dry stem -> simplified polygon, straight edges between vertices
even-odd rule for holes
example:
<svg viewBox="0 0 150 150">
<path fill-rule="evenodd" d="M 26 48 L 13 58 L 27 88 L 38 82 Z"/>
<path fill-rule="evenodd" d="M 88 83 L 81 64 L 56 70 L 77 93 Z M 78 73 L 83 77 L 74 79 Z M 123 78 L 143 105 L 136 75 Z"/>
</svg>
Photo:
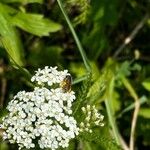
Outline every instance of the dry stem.
<svg viewBox="0 0 150 150">
<path fill-rule="evenodd" d="M 130 139 L 130 145 L 129 143 L 130 150 L 134 150 L 134 138 L 135 134 L 134 136 L 135 132 L 135 129 L 137 120 L 138 114 L 140 108 L 140 104 L 138 99 L 136 99 L 135 102 L 135 109 L 133 115 L 131 128 Z"/>
<path fill-rule="evenodd" d="M 147 13 L 137 25 L 134 29 L 124 41 L 121 45 L 116 51 L 117 52 L 115 52 L 113 57 L 115 57 L 119 55 L 120 53 L 125 47 L 127 45 L 132 41 L 139 31 L 144 25 L 147 20 L 148 20 L 149 16 Z"/>
</svg>

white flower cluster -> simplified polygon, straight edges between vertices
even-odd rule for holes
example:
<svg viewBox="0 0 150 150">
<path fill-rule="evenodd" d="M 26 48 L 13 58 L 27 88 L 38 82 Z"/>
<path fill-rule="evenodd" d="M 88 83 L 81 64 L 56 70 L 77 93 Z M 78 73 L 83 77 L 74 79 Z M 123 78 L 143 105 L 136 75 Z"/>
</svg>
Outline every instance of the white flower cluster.
<svg viewBox="0 0 150 150">
<path fill-rule="evenodd" d="M 104 123 L 102 122 L 104 118 L 104 116 L 99 113 L 94 104 L 94 106 L 87 105 L 86 107 L 82 107 L 82 111 L 86 117 L 83 123 L 82 121 L 80 124 L 80 132 L 86 131 L 92 133 L 92 127 L 95 126 L 102 126 L 100 127 L 104 126 Z"/>
<path fill-rule="evenodd" d="M 36 71 L 36 73 L 31 79 L 32 82 L 36 81 L 39 85 L 42 85 L 46 83 L 50 86 L 56 83 L 61 83 L 64 78 L 68 75 L 69 75 L 68 70 L 60 71 L 57 70 L 57 67 L 50 67 L 46 66 L 45 68 L 41 70 L 42 69 L 38 69 L 38 71 Z"/>
<path fill-rule="evenodd" d="M 73 91 L 69 92 L 64 92 L 60 87 L 53 89 L 48 89 L 44 87 L 41 88 L 37 87 L 32 92 L 28 92 L 22 91 L 17 93 L 17 94 L 9 103 L 7 108 L 9 112 L 7 116 L 3 118 L 3 122 L 1 128 L 5 130 L 3 134 L 3 138 L 8 140 L 12 143 L 16 143 L 19 145 L 19 149 L 24 148 L 30 149 L 35 147 L 35 143 L 37 142 L 40 148 L 44 149 L 45 148 L 50 148 L 54 150 L 60 147 L 68 147 L 70 139 L 75 138 L 79 131 L 76 120 L 71 116 L 72 112 L 71 107 L 72 103 L 75 99 L 75 94 Z M 55 68 L 50 67 L 50 68 L 46 67 L 45 69 L 37 72 L 35 76 L 31 79 L 37 81 L 40 83 L 47 81 L 49 85 L 61 82 L 68 71 L 61 72 L 57 71 L 55 66 Z M 49 81 L 51 76 L 54 80 Z M 38 76 L 38 72 L 39 74 L 39 79 Z"/>
</svg>

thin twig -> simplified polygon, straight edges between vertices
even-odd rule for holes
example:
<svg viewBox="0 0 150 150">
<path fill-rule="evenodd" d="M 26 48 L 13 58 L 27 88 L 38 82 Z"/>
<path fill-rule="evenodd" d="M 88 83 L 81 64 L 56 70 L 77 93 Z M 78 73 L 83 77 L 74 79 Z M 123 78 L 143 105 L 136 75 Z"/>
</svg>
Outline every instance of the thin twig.
<svg viewBox="0 0 150 150">
<path fill-rule="evenodd" d="M 139 110 L 140 108 L 140 104 L 138 98 L 135 103 L 135 109 L 133 115 L 131 127 L 130 140 L 130 145 L 129 143 L 130 150 L 134 150 L 134 136 L 136 124 Z"/>
<path fill-rule="evenodd" d="M 117 49 L 113 56 L 113 57 L 117 57 L 126 46 L 127 45 L 132 41 L 139 31 L 144 25 L 147 20 L 148 20 L 149 16 L 147 13 L 137 25 L 134 29 L 124 41 L 121 46 Z"/>
<path fill-rule="evenodd" d="M 135 138 L 134 140 L 135 132 L 136 124 L 138 116 L 138 114 L 140 107 L 140 102 L 137 94 L 134 89 L 130 83 L 126 78 L 122 78 L 123 83 L 128 91 L 129 91 L 130 94 L 133 98 L 135 102 L 135 108 L 133 114 L 131 125 L 130 139 L 129 146 L 129 150 L 134 150 L 134 144 Z"/>
<path fill-rule="evenodd" d="M 135 109 L 135 102 L 133 103 L 132 104 L 128 106 L 124 109 L 123 108 L 122 112 L 116 117 L 119 118 L 125 113 L 132 110 L 133 109 Z M 149 100 L 145 97 L 147 96 L 143 96 L 139 98 L 139 101 L 140 105 L 146 104 L 145 103 Z"/>
</svg>

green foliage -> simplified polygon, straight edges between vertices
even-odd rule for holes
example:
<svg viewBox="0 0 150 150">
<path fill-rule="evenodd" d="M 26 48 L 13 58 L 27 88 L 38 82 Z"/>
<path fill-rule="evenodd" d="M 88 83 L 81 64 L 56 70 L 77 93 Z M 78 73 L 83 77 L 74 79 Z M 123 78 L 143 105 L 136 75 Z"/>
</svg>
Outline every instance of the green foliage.
<svg viewBox="0 0 150 150">
<path fill-rule="evenodd" d="M 55 32 L 61 29 L 61 26 L 59 24 L 55 23 L 48 19 L 44 19 L 42 15 L 34 14 L 32 14 L 20 12 L 18 13 L 14 16 L 13 15 L 12 22 L 13 25 L 18 27 L 34 35 L 41 36 L 48 36 L 50 32 Z"/>
<path fill-rule="evenodd" d="M 75 102 L 74 107 L 73 114 L 77 119 L 79 122 L 80 122 L 82 118 L 81 117 L 81 108 L 87 104 L 88 104 L 87 99 L 87 94 L 89 90 L 91 83 L 91 74 L 87 74 L 87 79 L 85 80 L 80 88 L 79 90 L 78 88 L 78 94 L 77 92 L 78 97 L 76 98 L 79 99 Z"/>
<path fill-rule="evenodd" d="M 133 108 L 134 110 L 135 104 L 136 103 L 133 103 L 127 107 L 123 110 L 122 111 L 119 115 L 120 116 L 121 116 L 125 113 L 132 110 Z M 143 96 L 139 99 L 140 105 L 141 105 L 148 101 L 147 97 Z M 147 114 L 148 116 L 148 113 Z"/>
<path fill-rule="evenodd" d="M 149 148 L 149 144 L 150 134 L 149 135 L 150 129 L 150 119 L 142 118 L 144 117 L 139 117 L 137 125 L 138 130 L 136 131 L 139 133 L 136 133 L 136 136 L 143 136 L 143 139 L 141 139 L 141 142 L 144 146 Z M 144 133 L 144 137 L 143 135 Z"/>
<path fill-rule="evenodd" d="M 150 112 L 150 109 L 148 108 L 141 108 L 139 112 L 139 115 L 145 118 L 150 119 L 150 114 L 149 116 Z"/>
<path fill-rule="evenodd" d="M 79 12 L 79 15 L 75 16 L 74 20 L 74 24 L 76 25 L 81 24 L 85 24 L 89 15 L 90 11 L 90 6 L 89 2 L 90 4 L 89 0 L 68 0 L 66 1 L 68 5 L 66 6 L 72 7 L 76 7 Z"/>
<path fill-rule="evenodd" d="M 1 0 L 2 2 L 7 3 L 11 3 L 18 2 L 23 4 L 34 3 L 42 3 L 44 1 L 42 0 Z"/>
<path fill-rule="evenodd" d="M 98 58 L 102 52 L 109 49 L 110 48 L 109 45 L 108 36 L 110 31 L 109 30 L 109 26 L 112 27 L 117 23 L 118 15 L 119 15 L 118 10 L 119 12 L 118 5 L 119 0 L 112 0 L 111 2 L 108 0 L 92 0 L 91 3 L 91 12 L 89 17 L 89 21 L 87 30 L 83 33 L 83 42 L 86 48 L 88 49 L 90 58 L 95 59 L 93 60 L 98 59 Z M 94 41 L 96 40 L 97 42 Z M 106 34 L 105 32 L 106 30 Z"/>
<path fill-rule="evenodd" d="M 14 65 L 19 64 L 17 65 L 22 66 L 24 65 L 23 46 L 19 36 L 19 34 L 15 26 L 19 27 L 24 30 L 38 36 L 48 36 L 49 32 L 55 32 L 61 29 L 61 25 L 58 24 L 48 19 L 44 19 L 42 15 L 37 14 L 25 13 L 8 6 L 1 3 L 0 4 L 0 20 L 1 24 L 0 29 L 0 33 L 1 37 L 0 37 L 2 44 L 7 51 L 9 55 L 10 59 L 13 63 Z"/>
<path fill-rule="evenodd" d="M 143 87 L 147 90 L 150 91 L 150 79 L 146 79 L 146 80 L 142 82 Z"/>
<path fill-rule="evenodd" d="M 7 113 L 5 108 L 10 100 L 18 91 L 25 90 L 29 91 L 35 86 L 30 83 L 30 72 L 34 72 L 38 68 L 42 68 L 45 66 L 56 66 L 67 69 L 72 74 L 73 80 L 72 88 L 76 93 L 76 99 L 73 105 L 73 114 L 79 124 L 84 118 L 80 109 L 88 104 L 95 105 L 99 109 L 104 116 L 105 126 L 100 128 L 93 128 L 93 134 L 84 132 L 75 139 L 71 141 L 69 147 L 65 150 L 73 150 L 77 149 L 86 150 L 119 150 L 122 146 L 120 143 L 120 134 L 125 141 L 129 145 L 131 127 L 133 112 L 135 108 L 135 99 L 139 101 L 140 105 L 135 131 L 135 148 L 140 149 L 150 149 L 150 97 L 150 69 L 149 65 L 150 59 L 149 46 L 150 24 L 150 19 L 146 20 L 141 29 L 136 32 L 138 33 L 135 37 L 116 57 L 113 57 L 114 54 L 122 44 L 129 34 L 134 31 L 135 27 L 139 24 L 143 17 L 149 10 L 150 6 L 148 1 L 138 1 L 134 0 L 128 1 L 110 0 L 61 0 L 63 6 L 65 7 L 68 16 L 72 21 L 74 26 L 68 22 L 67 17 L 64 17 L 58 4 L 59 0 L 55 1 L 51 0 L 46 1 L 40 0 L 1 0 L 0 3 L 0 89 L 0 104 L 3 103 L 3 105 L 0 109 L 0 123 L 2 118 Z M 18 149 L 16 147 L 4 142 L 0 142 L 0 150 Z M 138 57 L 134 55 L 138 50 Z M 17 67 L 17 71 L 13 69 Z"/>
<path fill-rule="evenodd" d="M 23 65 L 23 49 L 20 38 L 19 39 L 19 35 L 17 31 L 13 25 L 11 24 L 10 20 L 9 11 L 11 10 L 7 9 L 6 8 L 8 7 L 3 7 L 3 6 L 0 2 L 0 20 L 1 24 L 0 29 L 0 33 L 1 37 L 0 38 L 2 43 L 4 47 L 7 51 L 11 59 L 12 58 L 15 62 L 21 66 Z"/>
<path fill-rule="evenodd" d="M 81 139 L 83 140 L 83 146 L 85 142 L 86 143 L 85 146 L 86 144 L 85 148 L 85 150 L 87 146 L 89 150 L 95 150 L 99 149 L 104 150 L 121 150 L 121 149 L 115 142 L 112 138 L 109 132 L 108 131 L 108 127 L 107 125 L 102 129 L 94 129 L 94 132 L 92 133 L 85 133 L 81 135 Z"/>
</svg>

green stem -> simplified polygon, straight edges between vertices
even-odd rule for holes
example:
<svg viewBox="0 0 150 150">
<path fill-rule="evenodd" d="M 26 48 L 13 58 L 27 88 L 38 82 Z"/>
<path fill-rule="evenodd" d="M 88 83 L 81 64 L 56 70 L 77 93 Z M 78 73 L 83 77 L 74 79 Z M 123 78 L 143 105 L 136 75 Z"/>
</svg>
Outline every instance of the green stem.
<svg viewBox="0 0 150 150">
<path fill-rule="evenodd" d="M 79 83 L 87 79 L 88 77 L 89 76 L 85 75 L 84 76 L 77 78 L 73 81 L 72 85 Z"/>
<path fill-rule="evenodd" d="M 109 89 L 107 95 L 107 99 L 106 97 L 105 103 L 107 111 L 109 122 L 112 128 L 113 134 L 116 141 L 118 145 L 121 145 L 119 134 L 119 132 L 115 121 L 114 114 L 112 107 L 112 96 L 114 88 L 114 77 L 110 82 Z"/>
<path fill-rule="evenodd" d="M 88 60 L 82 46 L 76 33 L 70 20 L 68 16 L 67 15 L 67 14 L 64 9 L 62 4 L 61 0 L 57 0 L 59 6 L 63 14 L 70 29 L 76 43 L 78 48 L 83 60 L 85 66 L 88 72 L 89 71 L 90 73 L 91 69 L 89 65 Z"/>
</svg>

